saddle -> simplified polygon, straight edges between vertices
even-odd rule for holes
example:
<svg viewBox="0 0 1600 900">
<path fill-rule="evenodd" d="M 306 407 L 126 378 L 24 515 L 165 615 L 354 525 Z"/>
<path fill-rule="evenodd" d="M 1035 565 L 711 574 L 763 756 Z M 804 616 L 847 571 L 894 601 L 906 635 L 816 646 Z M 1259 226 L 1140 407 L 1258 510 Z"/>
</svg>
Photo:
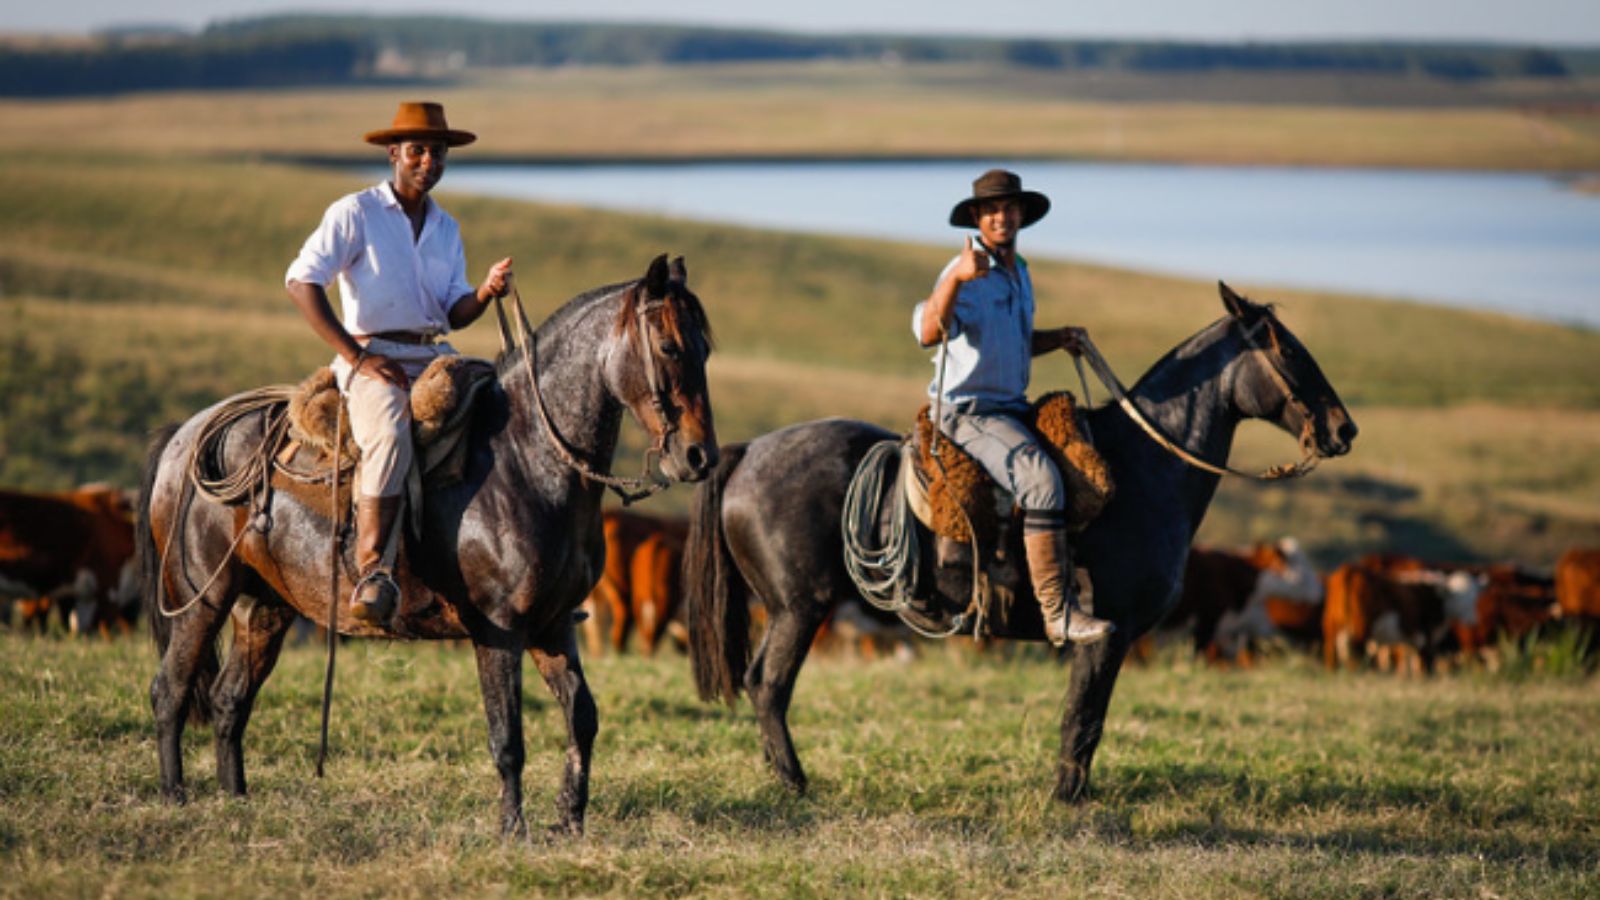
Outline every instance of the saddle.
<svg viewBox="0 0 1600 900">
<path fill-rule="evenodd" d="M 458 482 L 463 475 L 467 448 L 467 426 L 477 399 L 497 379 L 492 362 L 460 356 L 442 356 L 434 360 L 412 386 L 410 397 L 413 426 L 413 464 L 407 475 L 407 503 L 413 535 L 419 533 L 424 494 Z M 339 505 L 348 510 L 350 486 L 361 455 L 349 430 L 349 415 L 331 369 L 324 366 L 291 390 L 283 413 L 287 418 L 286 437 L 276 450 L 272 478 L 272 488 L 289 492 L 310 507 L 330 517 L 328 484 L 334 448 L 334 432 L 340 415 L 343 419 L 342 440 L 339 450 Z"/>
<path fill-rule="evenodd" d="M 993 539 L 1005 525 L 1018 525 L 1021 514 L 1009 492 L 998 484 L 978 462 L 943 435 L 938 435 L 938 460 L 933 457 L 935 430 L 926 403 L 916 416 L 914 465 L 901 467 L 911 508 L 921 522 L 936 534 L 963 543 L 971 543 L 974 529 L 989 547 L 1000 543 Z M 1061 473 L 1066 496 L 1067 529 L 1078 533 L 1097 517 L 1115 490 L 1107 464 L 1079 428 L 1075 399 L 1069 391 L 1056 391 L 1040 396 L 1033 404 L 1024 422 L 1040 439 L 1040 444 Z"/>
</svg>

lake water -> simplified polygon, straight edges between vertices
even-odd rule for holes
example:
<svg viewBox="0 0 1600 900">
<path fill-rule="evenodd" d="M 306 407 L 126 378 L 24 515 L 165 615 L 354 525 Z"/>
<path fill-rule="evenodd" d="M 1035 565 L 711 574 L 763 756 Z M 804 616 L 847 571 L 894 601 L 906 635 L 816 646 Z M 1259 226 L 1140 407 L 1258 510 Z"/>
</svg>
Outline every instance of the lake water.
<svg viewBox="0 0 1600 900">
<path fill-rule="evenodd" d="M 1045 192 L 1055 202 L 1051 215 L 1022 234 L 1021 249 L 1026 256 L 1086 261 L 1237 283 L 1259 296 L 1275 285 L 1335 290 L 1501 311 L 1600 329 L 1600 196 L 1579 194 L 1554 179 L 1530 174 L 1041 162 L 1012 162 L 1028 188 Z M 970 193 L 970 181 L 989 165 L 982 162 L 721 162 L 700 164 L 453 166 L 444 180 L 445 190 L 662 214 L 707 221 L 958 246 L 960 233 L 945 224 L 950 206 Z"/>
</svg>

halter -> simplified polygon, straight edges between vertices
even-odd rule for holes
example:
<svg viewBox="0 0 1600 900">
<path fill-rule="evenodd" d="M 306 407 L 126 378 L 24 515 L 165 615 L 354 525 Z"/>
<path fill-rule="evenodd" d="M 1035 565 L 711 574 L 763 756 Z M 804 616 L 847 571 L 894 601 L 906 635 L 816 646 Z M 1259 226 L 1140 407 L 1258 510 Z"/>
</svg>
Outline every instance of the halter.
<svg viewBox="0 0 1600 900">
<path fill-rule="evenodd" d="M 1273 466 L 1258 474 L 1249 473 L 1224 465 L 1217 465 L 1201 459 L 1169 438 L 1147 419 L 1133 402 L 1105 359 L 1087 336 L 1083 338 L 1083 354 L 1099 378 L 1129 417 L 1159 445 L 1191 466 L 1218 475 L 1230 474 L 1262 481 L 1280 480 L 1305 476 L 1319 464 L 1320 458 L 1315 451 L 1314 426 L 1309 406 L 1293 390 L 1289 379 L 1279 368 L 1275 354 L 1256 341 L 1255 332 L 1265 325 L 1276 350 L 1276 334 L 1267 323 L 1270 314 L 1265 314 L 1248 328 L 1239 323 L 1239 334 L 1248 348 L 1266 358 L 1268 371 L 1283 393 L 1285 402 L 1300 410 L 1303 422 L 1299 441 L 1305 456 L 1298 462 Z M 1074 359 L 1085 393 L 1085 402 L 1090 403 L 1087 382 L 1083 375 L 1081 360 L 1075 355 Z"/>
<path fill-rule="evenodd" d="M 625 506 L 658 493 L 670 486 L 669 482 L 653 476 L 652 467 L 664 452 L 667 438 L 678 429 L 674 420 L 670 415 L 658 371 L 660 363 L 652 338 L 655 327 L 648 314 L 667 305 L 664 299 L 649 299 L 637 305 L 635 315 L 638 321 L 639 349 L 651 395 L 651 403 L 660 429 L 653 444 L 643 452 L 641 475 L 636 478 L 617 477 L 596 470 L 581 460 L 559 433 L 550 417 L 544 401 L 534 359 L 537 354 L 537 335 L 529 324 L 520 296 L 513 281 L 512 290 L 525 364 L 541 423 L 560 459 L 586 481 L 603 484 L 617 494 Z M 516 343 L 512 341 L 504 311 L 497 296 L 495 306 L 500 328 L 503 353 Z"/>
</svg>

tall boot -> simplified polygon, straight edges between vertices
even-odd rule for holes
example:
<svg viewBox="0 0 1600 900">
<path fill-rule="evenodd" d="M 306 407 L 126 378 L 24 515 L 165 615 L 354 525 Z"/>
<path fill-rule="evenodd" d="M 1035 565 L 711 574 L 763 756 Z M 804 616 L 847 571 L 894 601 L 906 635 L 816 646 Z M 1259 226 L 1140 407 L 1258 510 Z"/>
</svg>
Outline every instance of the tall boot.
<svg viewBox="0 0 1600 900">
<path fill-rule="evenodd" d="M 1069 640 L 1075 643 L 1090 643 L 1103 639 L 1114 630 L 1114 624 L 1082 612 L 1078 601 L 1076 581 L 1067 534 L 1064 529 L 1051 529 L 1024 534 L 1024 546 L 1032 584 L 1043 614 L 1046 638 L 1055 646 L 1062 646 Z"/>
<path fill-rule="evenodd" d="M 399 496 L 387 497 L 361 497 L 357 501 L 356 521 L 357 531 L 357 564 L 359 579 L 351 599 L 352 616 L 361 622 L 381 626 L 386 625 L 399 601 L 399 589 L 384 558 L 403 498 Z"/>
</svg>

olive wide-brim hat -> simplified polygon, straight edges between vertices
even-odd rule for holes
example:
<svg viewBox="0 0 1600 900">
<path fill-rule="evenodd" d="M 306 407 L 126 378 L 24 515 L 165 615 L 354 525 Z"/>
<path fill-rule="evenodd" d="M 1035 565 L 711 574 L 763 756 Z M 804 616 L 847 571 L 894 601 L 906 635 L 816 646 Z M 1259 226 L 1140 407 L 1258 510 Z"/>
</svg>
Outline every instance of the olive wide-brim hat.
<svg viewBox="0 0 1600 900">
<path fill-rule="evenodd" d="M 442 105 L 434 102 L 413 102 L 402 102 L 389 128 L 367 133 L 364 137 L 366 143 L 383 146 L 405 141 L 442 141 L 448 146 L 462 146 L 476 141 L 476 135 L 470 132 L 449 128 Z"/>
<path fill-rule="evenodd" d="M 1051 203 L 1047 196 L 1040 193 L 1023 189 L 1020 177 L 1014 173 L 1001 169 L 993 169 L 986 172 L 973 182 L 973 196 L 960 202 L 951 210 L 949 225 L 962 228 L 976 228 L 975 208 L 978 204 L 985 201 L 1015 198 L 1022 202 L 1022 219 L 1019 227 L 1025 228 L 1043 218 L 1050 211 Z"/>
</svg>

